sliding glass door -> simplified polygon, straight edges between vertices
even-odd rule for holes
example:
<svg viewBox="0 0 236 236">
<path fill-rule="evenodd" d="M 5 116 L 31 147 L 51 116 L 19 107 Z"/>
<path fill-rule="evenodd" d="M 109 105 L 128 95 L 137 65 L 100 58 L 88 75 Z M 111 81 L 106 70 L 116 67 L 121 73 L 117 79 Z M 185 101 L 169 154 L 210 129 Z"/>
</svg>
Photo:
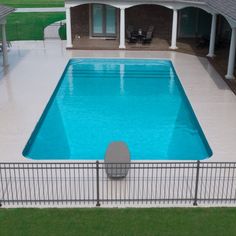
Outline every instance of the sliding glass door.
<svg viewBox="0 0 236 236">
<path fill-rule="evenodd" d="M 116 8 L 115 8 L 111 6 L 100 4 L 92 4 L 92 36 L 103 37 L 112 37 L 116 36 Z"/>
</svg>

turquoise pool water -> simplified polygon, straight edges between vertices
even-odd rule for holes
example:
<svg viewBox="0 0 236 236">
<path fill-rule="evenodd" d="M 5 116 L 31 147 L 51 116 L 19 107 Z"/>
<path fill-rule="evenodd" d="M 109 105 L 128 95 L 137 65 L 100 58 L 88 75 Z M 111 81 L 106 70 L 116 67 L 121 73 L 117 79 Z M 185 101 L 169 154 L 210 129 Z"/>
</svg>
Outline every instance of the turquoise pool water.
<svg viewBox="0 0 236 236">
<path fill-rule="evenodd" d="M 68 64 L 47 106 L 33 132 L 23 152 L 24 156 L 39 160 L 63 160 L 67 159 L 82 160 L 102 160 L 109 144 L 114 141 L 123 141 L 128 145 L 132 160 L 201 160 L 209 157 L 213 154 L 181 85 L 171 62 L 166 60 L 122 59 L 72 59 Z"/>
</svg>

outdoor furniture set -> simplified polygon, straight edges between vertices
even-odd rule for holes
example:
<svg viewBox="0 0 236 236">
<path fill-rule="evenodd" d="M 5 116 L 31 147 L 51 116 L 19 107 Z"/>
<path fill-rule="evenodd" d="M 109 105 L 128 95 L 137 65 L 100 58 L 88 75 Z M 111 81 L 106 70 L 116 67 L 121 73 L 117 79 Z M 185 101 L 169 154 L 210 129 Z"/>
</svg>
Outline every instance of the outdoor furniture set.
<svg viewBox="0 0 236 236">
<path fill-rule="evenodd" d="M 127 35 L 127 39 L 128 43 L 135 43 L 150 44 L 152 40 L 153 36 L 154 26 L 149 26 L 147 30 L 148 31 L 143 31 L 140 27 L 137 31 L 133 26 L 128 26 L 127 29 L 126 33 Z"/>
</svg>

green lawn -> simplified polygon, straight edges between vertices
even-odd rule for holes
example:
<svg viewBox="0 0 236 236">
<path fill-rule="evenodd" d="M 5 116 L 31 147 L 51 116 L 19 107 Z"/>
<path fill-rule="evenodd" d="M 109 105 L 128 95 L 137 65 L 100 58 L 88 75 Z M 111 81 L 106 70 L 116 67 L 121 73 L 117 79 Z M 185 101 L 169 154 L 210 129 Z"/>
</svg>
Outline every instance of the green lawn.
<svg viewBox="0 0 236 236">
<path fill-rule="evenodd" d="M 194 236 L 224 236 L 236 235 L 236 208 L 186 208 L 182 209 L 178 208 L 136 209 L 96 209 L 91 209 L 0 209 L 0 236 L 8 235 L 27 236 L 57 235 L 55 236 L 66 235 L 95 235 L 110 236 L 117 235 L 121 236 L 126 235 L 130 236 L 134 235 L 149 236 L 153 235 Z"/>
<path fill-rule="evenodd" d="M 42 40 L 43 36 L 44 28 L 54 22 L 59 21 L 65 19 L 65 13 L 15 13 L 8 16 L 7 21 L 8 22 L 6 27 L 7 31 L 7 37 L 9 41 L 18 40 Z"/>
<path fill-rule="evenodd" d="M 63 7 L 64 5 L 64 0 L 0 0 L 0 4 L 3 4 L 14 7 Z"/>
</svg>

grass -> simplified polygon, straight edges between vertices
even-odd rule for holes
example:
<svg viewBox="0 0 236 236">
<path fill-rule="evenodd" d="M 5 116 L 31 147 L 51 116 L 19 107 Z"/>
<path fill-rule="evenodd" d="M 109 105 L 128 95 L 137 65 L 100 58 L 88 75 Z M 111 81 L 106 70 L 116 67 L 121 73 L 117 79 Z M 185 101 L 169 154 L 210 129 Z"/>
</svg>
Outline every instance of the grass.
<svg viewBox="0 0 236 236">
<path fill-rule="evenodd" d="M 56 12 L 58 13 L 15 13 L 8 16 L 7 21 L 8 22 L 6 26 L 7 32 L 7 37 L 9 41 L 18 40 L 43 40 L 44 36 L 44 28 L 54 22 L 59 21 L 65 19 L 65 13 L 60 13 Z"/>
<path fill-rule="evenodd" d="M 63 7 L 64 5 L 64 0 L 0 0 L 0 4 L 4 4 L 10 6 L 18 8 L 19 7 Z"/>
<path fill-rule="evenodd" d="M 131 236 L 134 235 L 166 235 L 183 236 L 188 235 L 195 236 L 209 236 L 236 235 L 236 208 L 182 208 L 132 209 L 104 209 L 99 209 L 0 209 L 0 226 L 1 236 L 10 235 L 24 236 L 31 235 L 37 236 L 46 235 L 81 235 L 100 235 L 104 236 L 127 235 Z"/>
</svg>

